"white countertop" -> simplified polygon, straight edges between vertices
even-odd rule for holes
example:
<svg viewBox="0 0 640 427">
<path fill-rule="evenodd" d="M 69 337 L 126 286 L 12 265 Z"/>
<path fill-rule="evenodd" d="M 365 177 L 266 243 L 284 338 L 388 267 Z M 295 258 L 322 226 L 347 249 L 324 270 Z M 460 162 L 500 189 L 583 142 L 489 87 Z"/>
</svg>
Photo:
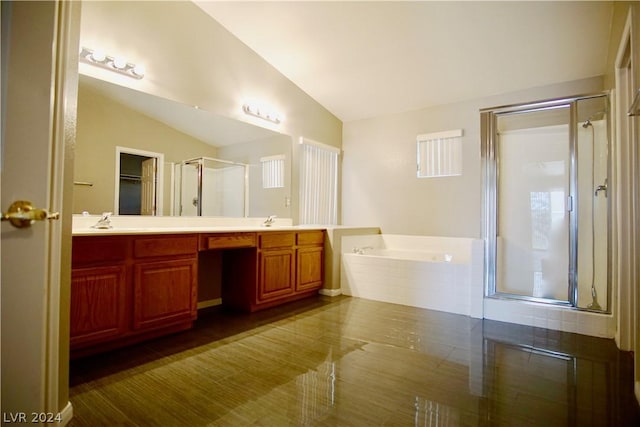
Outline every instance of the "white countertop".
<svg viewBox="0 0 640 427">
<path fill-rule="evenodd" d="M 115 227 L 108 229 L 89 228 L 73 229 L 73 236 L 119 235 L 132 234 L 177 234 L 182 233 L 186 234 L 193 233 L 212 233 L 235 232 L 259 232 L 297 230 L 313 230 L 324 229 L 327 227 L 319 226 L 308 226 L 272 226 L 268 227 L 264 226 L 203 226 L 165 227 Z"/>
<path fill-rule="evenodd" d="M 72 234 L 78 236 L 150 234 L 205 233 L 240 232 L 271 232 L 284 231 L 352 228 L 369 228 L 367 227 L 312 225 L 292 225 L 292 220 L 288 218 L 276 218 L 274 224 L 270 226 L 263 226 L 264 218 L 234 218 L 212 217 L 160 217 L 126 216 L 112 216 L 110 221 L 113 228 L 104 229 L 92 228 L 102 216 L 96 215 L 74 215 Z"/>
</svg>

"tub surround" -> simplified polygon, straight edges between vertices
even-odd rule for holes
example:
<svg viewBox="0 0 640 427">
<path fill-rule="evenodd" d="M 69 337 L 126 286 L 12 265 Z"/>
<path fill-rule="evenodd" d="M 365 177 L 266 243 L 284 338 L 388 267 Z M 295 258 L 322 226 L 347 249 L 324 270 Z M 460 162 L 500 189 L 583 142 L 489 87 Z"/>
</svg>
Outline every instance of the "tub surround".
<svg viewBox="0 0 640 427">
<path fill-rule="evenodd" d="M 341 277 L 342 293 L 369 299 L 467 315 L 477 318 L 483 318 L 483 266 L 484 246 L 483 241 L 478 239 L 380 234 L 363 236 L 347 236 L 342 238 L 342 272 Z"/>
<path fill-rule="evenodd" d="M 381 233 L 380 227 L 375 226 L 331 226 L 326 229 L 325 252 L 325 278 L 324 285 L 319 291 L 322 295 L 331 296 L 336 296 L 342 294 L 341 285 L 341 269 L 342 241 L 343 237 L 355 235 L 377 235 Z"/>
</svg>

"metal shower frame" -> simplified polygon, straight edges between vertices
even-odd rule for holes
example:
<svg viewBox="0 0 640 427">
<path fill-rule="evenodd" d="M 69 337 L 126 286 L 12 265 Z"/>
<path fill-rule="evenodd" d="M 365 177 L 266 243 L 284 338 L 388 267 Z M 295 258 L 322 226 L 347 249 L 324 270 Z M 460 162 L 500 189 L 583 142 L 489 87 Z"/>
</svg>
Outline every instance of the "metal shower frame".
<svg viewBox="0 0 640 427">
<path fill-rule="evenodd" d="M 546 100 L 531 103 L 517 104 L 481 109 L 480 113 L 481 123 L 481 142 L 483 202 L 482 233 L 485 244 L 484 276 L 485 296 L 493 298 L 532 301 L 577 308 L 581 310 L 611 313 L 611 251 L 608 251 L 607 262 L 607 310 L 592 310 L 578 307 L 578 208 L 577 150 L 578 134 L 576 128 L 578 121 L 577 101 L 603 97 L 606 103 L 607 117 L 607 134 L 610 142 L 611 133 L 610 92 L 592 94 Z M 497 119 L 499 115 L 549 110 L 559 108 L 569 108 L 570 121 L 569 126 L 569 144 L 570 154 L 569 197 L 573 207 L 569 214 L 569 252 L 568 297 L 566 301 L 553 299 L 497 292 L 496 287 L 498 202 L 497 198 L 498 186 L 498 166 L 499 158 L 496 151 L 496 141 Z M 607 246 L 611 248 L 611 201 L 607 205 Z M 611 184 L 611 160 L 609 152 L 607 160 L 607 181 Z"/>
</svg>

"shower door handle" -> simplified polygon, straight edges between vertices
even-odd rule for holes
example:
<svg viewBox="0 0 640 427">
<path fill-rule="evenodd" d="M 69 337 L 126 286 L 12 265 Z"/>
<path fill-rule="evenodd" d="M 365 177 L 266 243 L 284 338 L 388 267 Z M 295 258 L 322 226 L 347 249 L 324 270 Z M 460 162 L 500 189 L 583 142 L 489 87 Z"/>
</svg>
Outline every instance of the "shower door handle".
<svg viewBox="0 0 640 427">
<path fill-rule="evenodd" d="M 569 196 L 571 195 L 567 196 L 567 212 L 572 212 L 573 210 L 573 196 Z"/>
<path fill-rule="evenodd" d="M 600 191 L 604 191 L 605 197 L 607 197 L 607 185 L 606 183 L 604 184 L 598 185 L 595 190 L 594 195 L 597 196 Z"/>
</svg>

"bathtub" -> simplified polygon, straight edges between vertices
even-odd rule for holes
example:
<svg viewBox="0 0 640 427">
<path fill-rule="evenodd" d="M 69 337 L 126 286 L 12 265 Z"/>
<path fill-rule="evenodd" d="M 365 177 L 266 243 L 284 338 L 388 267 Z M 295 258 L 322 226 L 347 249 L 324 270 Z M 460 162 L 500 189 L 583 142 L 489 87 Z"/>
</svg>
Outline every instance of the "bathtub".
<svg viewBox="0 0 640 427">
<path fill-rule="evenodd" d="M 342 240 L 341 273 L 341 291 L 345 295 L 436 310 L 472 316 L 478 318 L 483 318 L 483 269 L 484 241 L 477 239 L 384 234 L 371 235 L 344 236 Z"/>
</svg>

